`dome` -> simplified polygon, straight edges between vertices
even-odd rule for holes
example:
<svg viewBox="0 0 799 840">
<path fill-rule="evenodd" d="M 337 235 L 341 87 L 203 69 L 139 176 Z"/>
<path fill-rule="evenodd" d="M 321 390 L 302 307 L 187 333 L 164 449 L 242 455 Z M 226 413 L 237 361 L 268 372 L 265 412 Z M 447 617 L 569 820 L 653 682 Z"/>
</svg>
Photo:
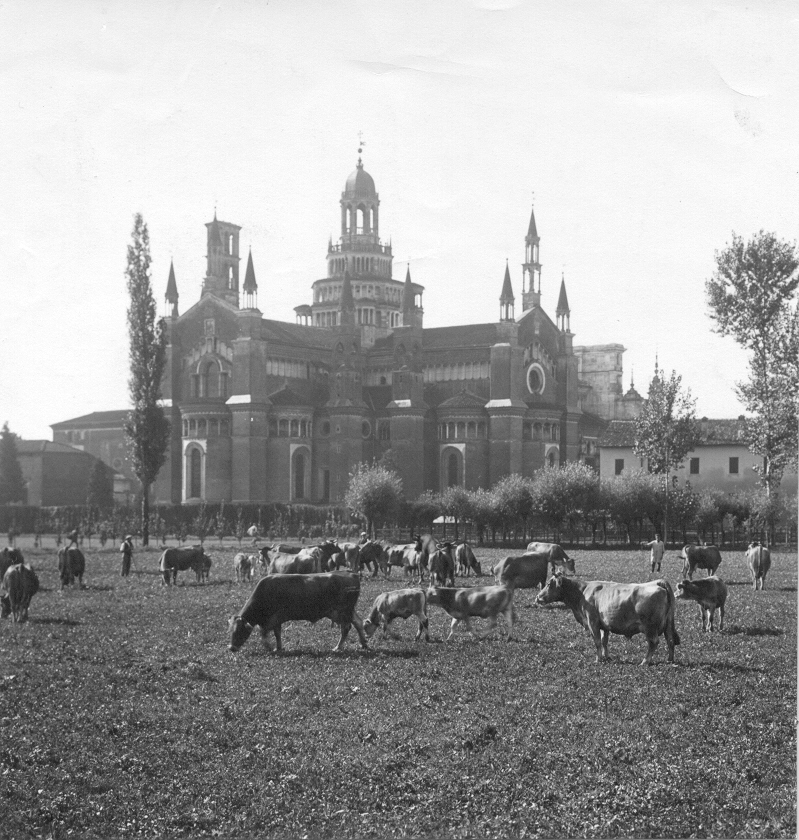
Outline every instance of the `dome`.
<svg viewBox="0 0 799 840">
<path fill-rule="evenodd" d="M 359 158 L 356 170 L 351 173 L 346 182 L 344 192 L 345 196 L 352 197 L 363 197 L 376 198 L 377 194 L 373 178 L 363 169 L 363 166 Z"/>
</svg>

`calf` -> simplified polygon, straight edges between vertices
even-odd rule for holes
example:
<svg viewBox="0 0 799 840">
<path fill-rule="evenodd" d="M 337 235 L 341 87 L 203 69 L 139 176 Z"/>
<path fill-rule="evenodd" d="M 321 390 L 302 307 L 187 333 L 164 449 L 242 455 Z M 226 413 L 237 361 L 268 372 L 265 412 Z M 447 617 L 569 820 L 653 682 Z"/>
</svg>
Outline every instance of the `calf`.
<svg viewBox="0 0 799 840">
<path fill-rule="evenodd" d="M 429 569 L 432 583 L 437 583 L 442 586 L 446 585 L 447 579 L 449 579 L 451 587 L 455 587 L 455 563 L 453 557 L 453 544 L 450 542 L 444 542 L 431 554 Z"/>
<path fill-rule="evenodd" d="M 508 625 L 507 641 L 511 640 L 515 615 L 513 607 L 513 589 L 505 586 L 484 586 L 468 588 L 442 588 L 431 586 L 427 591 L 427 603 L 441 606 L 453 618 L 447 641 L 451 638 L 459 621 L 463 621 L 470 633 L 478 639 L 486 637 L 497 625 L 497 615 L 503 614 Z M 489 627 L 485 634 L 479 636 L 473 631 L 469 619 L 473 617 L 489 618 Z"/>
<path fill-rule="evenodd" d="M 37 575 L 29 566 L 20 563 L 11 565 L 4 574 L 0 586 L 0 616 L 5 619 L 11 613 L 13 622 L 21 623 L 27 620 L 30 601 L 39 588 L 39 583 Z"/>
<path fill-rule="evenodd" d="M 255 558 L 245 553 L 240 552 L 235 555 L 233 563 L 236 576 L 236 581 L 239 583 L 250 580 L 253 574 Z"/>
<path fill-rule="evenodd" d="M 700 615 L 703 631 L 709 632 L 713 630 L 713 623 L 716 609 L 719 611 L 719 632 L 723 630 L 725 606 L 728 592 L 727 586 L 723 580 L 714 575 L 694 581 L 686 579 L 677 585 L 676 598 L 683 600 L 694 600 L 700 605 Z"/>
<path fill-rule="evenodd" d="M 770 568 L 771 563 L 770 550 L 758 542 L 750 544 L 747 551 L 746 558 L 752 579 L 752 583 L 755 590 L 764 589 L 766 576 Z"/>
<path fill-rule="evenodd" d="M 380 625 L 383 630 L 383 636 L 386 636 L 390 623 L 396 618 L 406 619 L 414 615 L 418 618 L 419 626 L 415 641 L 419 640 L 424 629 L 425 640 L 429 642 L 428 621 L 426 610 L 426 597 L 424 591 L 410 588 L 381 593 L 375 600 L 371 611 L 368 617 L 362 624 L 367 637 L 371 637 Z"/>
<path fill-rule="evenodd" d="M 455 557 L 456 573 L 460 576 L 468 576 L 472 570 L 476 576 L 482 576 L 481 567 L 468 543 L 464 542 L 457 545 L 455 551 Z"/>
</svg>

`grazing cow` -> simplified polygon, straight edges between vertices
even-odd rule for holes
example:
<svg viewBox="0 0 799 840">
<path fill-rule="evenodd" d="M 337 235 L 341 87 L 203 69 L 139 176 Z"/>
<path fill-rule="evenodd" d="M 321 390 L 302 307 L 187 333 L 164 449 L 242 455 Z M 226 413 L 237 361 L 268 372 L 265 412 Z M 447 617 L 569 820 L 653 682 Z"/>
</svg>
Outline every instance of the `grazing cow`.
<svg viewBox="0 0 799 840">
<path fill-rule="evenodd" d="M 430 562 L 430 558 L 437 548 L 437 542 L 430 534 L 412 537 L 415 541 L 416 545 L 416 549 L 419 555 L 418 560 L 419 566 L 420 580 L 423 579 L 424 572 L 429 569 Z"/>
<path fill-rule="evenodd" d="M 189 569 L 194 571 L 199 582 L 206 578 L 211 565 L 211 558 L 206 555 L 202 546 L 195 546 L 184 548 L 168 548 L 161 555 L 159 569 L 163 576 L 165 585 L 176 584 L 177 575 L 178 571 L 185 571 Z"/>
<path fill-rule="evenodd" d="M 377 577 L 378 570 L 382 571 L 384 577 L 388 577 L 388 555 L 384 545 L 376 541 L 368 541 L 360 545 L 360 563 L 362 567 L 371 567 L 372 577 Z"/>
<path fill-rule="evenodd" d="M 11 613 L 13 622 L 20 623 L 27 621 L 30 602 L 32 597 L 39 589 L 39 580 L 32 568 L 21 562 L 10 566 L 4 574 L 0 586 L 0 616 L 5 619 Z"/>
<path fill-rule="evenodd" d="M 233 562 L 237 582 L 240 583 L 251 579 L 254 571 L 254 566 L 258 558 L 239 551 L 235 556 Z"/>
<path fill-rule="evenodd" d="M 21 551 L 17 548 L 4 547 L 0 552 L 0 580 L 1 580 L 8 568 L 12 565 L 24 563 L 24 558 Z"/>
<path fill-rule="evenodd" d="M 508 556 L 498 562 L 492 569 L 496 584 L 520 589 L 525 588 L 536 588 L 544 585 L 547 579 L 547 572 L 549 561 L 548 555 L 540 553 L 538 554 L 525 554 L 521 556 Z"/>
<path fill-rule="evenodd" d="M 497 625 L 497 615 L 503 614 L 508 625 L 507 641 L 511 641 L 515 614 L 513 607 L 513 589 L 505 586 L 482 586 L 467 588 L 443 588 L 431 586 L 427 591 L 427 603 L 440 606 L 453 618 L 447 640 L 451 638 L 459 621 L 463 621 L 470 633 L 478 639 L 485 638 Z M 469 619 L 473 617 L 489 618 L 489 629 L 481 637 L 473 631 Z"/>
<path fill-rule="evenodd" d="M 703 631 L 709 632 L 713 630 L 713 623 L 716 609 L 720 612 L 719 631 L 723 630 L 725 606 L 728 592 L 727 586 L 723 580 L 714 575 L 699 579 L 695 581 L 686 579 L 677 585 L 676 598 L 683 600 L 694 600 L 700 605 L 700 615 Z"/>
<path fill-rule="evenodd" d="M 391 547 L 387 550 L 388 558 L 388 564 L 387 577 L 390 576 L 391 567 L 397 566 L 402 568 L 406 576 L 412 577 L 417 574 L 421 582 L 421 576 L 418 553 L 416 549 L 416 543 L 410 543 Z"/>
<path fill-rule="evenodd" d="M 429 568 L 431 581 L 434 585 L 436 583 L 441 586 L 445 586 L 448 578 L 451 586 L 455 587 L 455 562 L 453 556 L 453 544 L 450 542 L 443 542 L 439 546 L 431 555 Z"/>
<path fill-rule="evenodd" d="M 476 559 L 472 549 L 468 543 L 464 542 L 457 545 L 455 551 L 455 557 L 456 573 L 460 576 L 468 576 L 472 570 L 477 577 L 482 576 L 480 564 Z"/>
<path fill-rule="evenodd" d="M 351 625 L 355 625 L 362 647 L 367 648 L 367 641 L 360 618 L 355 611 L 360 591 L 359 576 L 348 573 L 331 573 L 304 575 L 271 575 L 264 578 L 257 584 L 241 612 L 229 620 L 231 635 L 230 652 L 237 652 L 248 638 L 254 626 L 260 626 L 264 644 L 268 647 L 267 634 L 274 631 L 277 651 L 282 650 L 281 631 L 282 624 L 288 621 L 307 621 L 313 623 L 323 618 L 328 618 L 340 627 L 340 639 L 333 651 L 340 650 L 349 632 Z"/>
<path fill-rule="evenodd" d="M 627 584 L 604 581 L 579 582 L 559 572 L 550 577 L 535 603 L 544 604 L 560 601 L 571 609 L 577 621 L 591 633 L 596 649 L 596 663 L 607 660 L 608 637 L 610 632 L 630 638 L 642 632 L 648 641 L 648 651 L 641 664 L 650 664 L 661 634 L 665 637 L 668 647 L 668 662 L 674 662 L 674 648 L 680 641 L 675 626 L 675 596 L 669 582 L 663 579 L 637 584 Z"/>
<path fill-rule="evenodd" d="M 699 568 L 707 569 L 708 575 L 714 575 L 722 560 L 718 547 L 711 545 L 700 545 L 690 544 L 683 547 L 681 556 L 684 562 L 683 572 L 683 576 L 692 579 L 695 570 Z"/>
<path fill-rule="evenodd" d="M 771 566 L 770 550 L 758 542 L 749 545 L 746 555 L 746 558 L 752 579 L 753 587 L 755 590 L 764 589 L 766 576 Z"/>
<path fill-rule="evenodd" d="M 532 542 L 527 545 L 526 554 L 546 554 L 548 556 L 552 574 L 556 573 L 556 566 L 559 565 L 571 573 L 575 574 L 575 567 L 573 559 L 568 556 L 563 548 L 558 543 L 536 542 Z"/>
<path fill-rule="evenodd" d="M 83 577 L 85 570 L 85 558 L 81 550 L 76 547 L 61 547 L 58 551 L 58 567 L 60 576 L 61 590 L 66 586 L 74 584 L 76 578 L 79 584 L 79 588 L 84 588 Z"/>
<path fill-rule="evenodd" d="M 375 600 L 371 611 L 368 617 L 362 624 L 367 637 L 371 637 L 380 625 L 383 630 L 383 638 L 387 635 L 389 625 L 396 618 L 406 619 L 414 615 L 418 618 L 419 626 L 415 641 L 419 640 L 424 629 L 425 640 L 429 642 L 428 621 L 426 610 L 426 596 L 423 590 L 410 588 L 381 593 Z"/>
</svg>

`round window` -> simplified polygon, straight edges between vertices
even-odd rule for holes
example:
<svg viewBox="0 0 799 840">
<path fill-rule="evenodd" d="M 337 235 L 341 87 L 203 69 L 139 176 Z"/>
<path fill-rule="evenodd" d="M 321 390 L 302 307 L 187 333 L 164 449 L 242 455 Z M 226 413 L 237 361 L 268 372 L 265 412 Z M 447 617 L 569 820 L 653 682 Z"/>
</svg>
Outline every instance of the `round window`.
<svg viewBox="0 0 799 840">
<path fill-rule="evenodd" d="M 326 437 L 330 435 L 331 426 L 329 421 L 326 420 L 321 422 L 320 427 L 320 432 L 321 436 Z"/>
<path fill-rule="evenodd" d="M 371 426 L 370 421 L 364 420 L 361 427 L 362 437 L 365 439 L 370 437 L 371 433 Z"/>
<path fill-rule="evenodd" d="M 528 391 L 532 394 L 542 394 L 545 384 L 545 374 L 541 365 L 537 363 L 533 363 L 528 367 L 527 374 L 527 385 Z"/>
<path fill-rule="evenodd" d="M 112 464 L 114 468 L 118 470 L 122 468 L 123 462 L 121 458 L 114 458 Z"/>
</svg>

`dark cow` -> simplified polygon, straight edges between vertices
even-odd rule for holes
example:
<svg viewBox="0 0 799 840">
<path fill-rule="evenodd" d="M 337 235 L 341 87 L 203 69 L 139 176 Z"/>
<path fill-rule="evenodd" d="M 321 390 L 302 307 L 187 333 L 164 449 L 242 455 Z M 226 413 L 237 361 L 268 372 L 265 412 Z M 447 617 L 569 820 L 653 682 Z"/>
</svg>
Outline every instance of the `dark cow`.
<svg viewBox="0 0 799 840">
<path fill-rule="evenodd" d="M 242 552 L 240 552 L 235 555 L 233 562 L 237 583 L 248 581 L 252 578 L 255 563 L 257 562 L 257 558 Z"/>
<path fill-rule="evenodd" d="M 521 556 L 508 556 L 498 562 L 492 569 L 496 584 L 520 589 L 527 588 L 537 588 L 546 584 L 549 560 L 547 554 L 525 554 Z"/>
<path fill-rule="evenodd" d="M 684 562 L 683 572 L 683 576 L 692 579 L 695 570 L 699 568 L 706 569 L 709 575 L 713 575 L 722 561 L 719 549 L 713 545 L 702 545 L 690 544 L 683 547 L 681 555 Z"/>
<path fill-rule="evenodd" d="M 304 575 L 271 575 L 264 578 L 257 584 L 241 612 L 229 620 L 231 635 L 230 652 L 237 652 L 248 638 L 254 626 L 259 626 L 264 644 L 268 647 L 267 635 L 274 631 L 277 651 L 282 650 L 281 632 L 282 624 L 288 621 L 307 621 L 314 623 L 323 617 L 340 626 L 340 639 L 333 651 L 340 651 L 353 623 L 363 648 L 367 648 L 367 641 L 360 618 L 355 611 L 360 592 L 359 576 L 344 572 L 331 573 Z"/>
<path fill-rule="evenodd" d="M 473 571 L 476 577 L 482 576 L 481 567 L 475 556 L 471 547 L 468 543 L 464 542 L 458 544 L 455 549 L 455 557 L 456 573 L 460 576 L 468 576 Z"/>
<path fill-rule="evenodd" d="M 380 625 L 383 630 L 383 637 L 387 635 L 389 625 L 396 618 L 406 619 L 414 615 L 418 618 L 419 626 L 415 641 L 419 640 L 424 630 L 425 640 L 429 642 L 428 621 L 426 610 L 426 596 L 423 590 L 415 589 L 401 589 L 380 594 L 375 600 L 370 614 L 363 624 L 367 637 L 371 637 Z"/>
<path fill-rule="evenodd" d="M 723 630 L 725 606 L 728 590 L 727 586 L 724 581 L 716 576 L 709 576 L 695 581 L 686 579 L 677 585 L 676 598 L 683 600 L 694 600 L 700 605 L 700 615 L 703 631 L 709 632 L 713 630 L 713 623 L 716 609 L 720 612 L 719 631 Z"/>
<path fill-rule="evenodd" d="M 63 547 L 58 550 L 58 567 L 60 576 L 61 590 L 66 586 L 73 585 L 77 578 L 80 589 L 84 587 L 83 580 L 83 576 L 85 572 L 85 558 L 81 550 L 76 547 Z"/>
<path fill-rule="evenodd" d="M 371 568 L 372 577 L 377 577 L 378 570 L 382 571 L 384 577 L 388 577 L 388 555 L 385 546 L 379 542 L 375 541 L 368 541 L 360 545 L 360 563 L 362 567 Z"/>
<path fill-rule="evenodd" d="M 451 588 L 455 586 L 455 563 L 453 555 L 453 544 L 450 542 L 442 542 L 436 550 L 430 555 L 429 567 L 431 582 L 445 587 L 448 578 L 449 579 Z"/>
<path fill-rule="evenodd" d="M 577 622 L 587 629 L 592 636 L 596 649 L 596 663 L 607 660 L 608 637 L 610 632 L 630 638 L 642 632 L 648 641 L 648 651 L 641 664 L 650 664 L 661 634 L 665 637 L 668 648 L 668 662 L 674 662 L 674 648 L 680 641 L 675 626 L 675 595 L 668 581 L 663 579 L 637 584 L 628 584 L 605 581 L 579 582 L 559 572 L 550 577 L 535 603 L 544 604 L 560 601 L 571 609 Z"/>
<path fill-rule="evenodd" d="M 212 566 L 212 561 L 210 557 L 205 554 L 195 571 L 197 582 L 208 582 L 210 579 L 210 570 Z"/>
<path fill-rule="evenodd" d="M 27 620 L 30 601 L 39 588 L 39 580 L 33 569 L 23 563 L 10 565 L 4 574 L 0 586 L 0 616 L 5 619 L 11 613 L 13 622 L 21 623 Z"/>
<path fill-rule="evenodd" d="M 24 558 L 21 551 L 17 548 L 4 547 L 0 552 L 0 581 L 11 565 L 20 564 L 24 564 Z"/>
<path fill-rule="evenodd" d="M 161 555 L 159 569 L 163 576 L 165 585 L 176 584 L 177 575 L 178 571 L 185 571 L 189 569 L 194 571 L 198 581 L 206 577 L 211 565 L 211 558 L 206 555 L 202 546 L 183 548 L 168 548 Z"/>
<path fill-rule="evenodd" d="M 505 586 L 483 586 L 467 588 L 440 588 L 431 586 L 427 591 L 427 603 L 441 606 L 453 618 L 447 640 L 451 638 L 459 621 L 463 621 L 470 633 L 478 639 L 485 638 L 497 625 L 497 615 L 503 614 L 508 625 L 507 641 L 511 641 L 515 614 L 513 607 L 513 589 Z M 489 629 L 481 637 L 473 631 L 469 619 L 473 617 L 489 618 Z"/>
<path fill-rule="evenodd" d="M 752 579 L 753 588 L 756 590 L 765 588 L 765 580 L 771 564 L 770 550 L 758 542 L 749 545 L 746 554 L 746 558 Z"/>
<path fill-rule="evenodd" d="M 527 545 L 526 554 L 544 554 L 548 555 L 552 574 L 556 573 L 556 566 L 560 566 L 573 574 L 575 573 L 575 565 L 573 559 L 570 558 L 560 544 L 556 543 L 538 542 L 532 542 Z"/>
</svg>

